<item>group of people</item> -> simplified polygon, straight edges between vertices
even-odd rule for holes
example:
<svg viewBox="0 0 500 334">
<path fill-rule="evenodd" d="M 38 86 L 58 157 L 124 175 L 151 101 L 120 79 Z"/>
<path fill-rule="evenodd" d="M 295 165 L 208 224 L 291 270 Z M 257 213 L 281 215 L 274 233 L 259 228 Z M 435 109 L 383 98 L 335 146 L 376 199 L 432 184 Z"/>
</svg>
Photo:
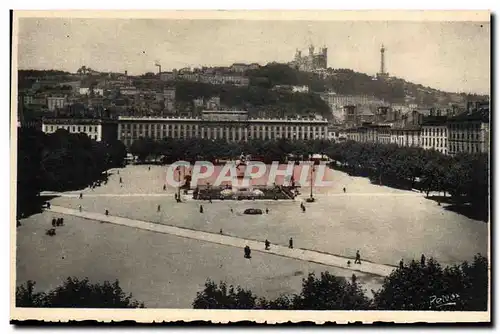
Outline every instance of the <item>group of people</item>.
<svg viewBox="0 0 500 334">
<path fill-rule="evenodd" d="M 47 235 L 52 236 L 56 235 L 56 231 L 55 227 L 59 226 L 63 226 L 64 224 L 64 219 L 62 218 L 53 218 L 51 223 L 53 228 L 47 230 L 46 233 Z"/>
<path fill-rule="evenodd" d="M 251 257 L 251 250 L 249 246 L 247 244 L 244 248 L 244 257 L 250 259 Z M 270 250 L 271 243 L 270 242 L 267 238 L 264 243 L 265 247 L 265 250 Z M 292 249 L 294 248 L 293 239 L 294 238 L 290 238 L 288 248 Z M 220 234 L 223 234 L 222 229 L 220 230 Z"/>
<path fill-rule="evenodd" d="M 64 224 L 64 219 L 62 218 L 53 218 L 52 221 L 52 226 L 54 227 L 59 226 L 63 226 Z"/>
</svg>

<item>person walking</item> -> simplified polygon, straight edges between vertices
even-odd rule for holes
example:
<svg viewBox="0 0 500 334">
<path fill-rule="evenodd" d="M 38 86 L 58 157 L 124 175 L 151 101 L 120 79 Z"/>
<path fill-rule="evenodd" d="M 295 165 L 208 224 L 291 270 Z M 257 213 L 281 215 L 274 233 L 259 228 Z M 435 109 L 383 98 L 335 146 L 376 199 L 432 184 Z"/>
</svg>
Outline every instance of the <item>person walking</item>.
<svg viewBox="0 0 500 334">
<path fill-rule="evenodd" d="M 204 206 L 200 205 L 199 210 L 200 213 L 203 213 L 204 212 L 203 207 Z"/>
<path fill-rule="evenodd" d="M 160 212 L 161 211 L 161 207 L 159 204 L 157 207 L 157 212 Z"/>
<path fill-rule="evenodd" d="M 57 220 L 54 218 L 52 220 L 52 226 L 55 227 L 56 227 Z"/>
<path fill-rule="evenodd" d="M 121 176 L 119 179 L 119 183 L 122 184 L 123 182 Z"/>
<path fill-rule="evenodd" d="M 293 238 L 290 238 L 289 241 L 289 248 L 292 249 L 293 249 Z"/>
<path fill-rule="evenodd" d="M 79 212 L 82 212 L 82 207 L 83 206 L 79 205 Z"/>
<path fill-rule="evenodd" d="M 245 246 L 244 251 L 244 257 L 248 259 L 252 258 L 251 257 L 251 250 L 249 246 L 247 246 L 249 245 Z"/>
<path fill-rule="evenodd" d="M 107 208 L 105 211 L 105 215 L 108 216 L 109 214 L 109 212 Z"/>
<path fill-rule="evenodd" d="M 266 211 L 266 215 L 267 214 L 269 213 L 269 209 L 267 207 L 265 211 Z"/>
<path fill-rule="evenodd" d="M 222 227 L 220 230 L 220 233 L 222 236 L 223 232 Z"/>
<path fill-rule="evenodd" d="M 231 213 L 235 212 L 233 210 L 233 208 L 230 208 Z"/>
<path fill-rule="evenodd" d="M 166 185 L 164 183 L 163 187 L 163 191 L 167 190 L 166 189 Z"/>
<path fill-rule="evenodd" d="M 344 186 L 343 191 L 345 194 L 346 192 L 346 188 Z"/>
<path fill-rule="evenodd" d="M 353 263 L 357 264 L 361 264 L 361 259 L 359 250 L 357 250 L 356 255 L 355 262 Z"/>
<path fill-rule="evenodd" d="M 269 250 L 270 248 L 270 243 L 266 238 L 265 243 L 265 250 Z"/>
<path fill-rule="evenodd" d="M 81 192 L 79 195 L 79 199 L 82 199 L 83 195 Z"/>
</svg>

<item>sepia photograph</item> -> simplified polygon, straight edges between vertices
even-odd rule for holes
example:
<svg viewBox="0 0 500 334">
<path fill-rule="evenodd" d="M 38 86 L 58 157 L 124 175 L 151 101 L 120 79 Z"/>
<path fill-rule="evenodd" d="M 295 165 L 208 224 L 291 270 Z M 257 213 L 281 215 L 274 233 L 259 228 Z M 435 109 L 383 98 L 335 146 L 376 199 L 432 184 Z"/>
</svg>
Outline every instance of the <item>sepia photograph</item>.
<svg viewBox="0 0 500 334">
<path fill-rule="evenodd" d="M 319 324 L 329 321 L 340 323 L 491 322 L 490 148 L 491 12 L 324 11 L 14 11 L 12 19 L 11 174 L 11 320 L 69 321 L 74 320 L 123 321 L 249 321 L 273 323 L 309 321 Z"/>
</svg>

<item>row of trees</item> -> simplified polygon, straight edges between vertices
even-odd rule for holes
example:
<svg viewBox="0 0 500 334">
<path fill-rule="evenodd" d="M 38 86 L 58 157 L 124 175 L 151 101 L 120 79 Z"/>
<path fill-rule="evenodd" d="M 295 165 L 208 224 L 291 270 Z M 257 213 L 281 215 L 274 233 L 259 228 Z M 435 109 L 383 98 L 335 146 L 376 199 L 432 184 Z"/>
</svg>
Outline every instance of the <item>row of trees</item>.
<svg viewBox="0 0 500 334">
<path fill-rule="evenodd" d="M 489 268 L 487 258 L 478 254 L 471 263 L 466 262 L 462 264 L 444 268 L 432 258 L 427 260 L 423 257 L 418 261 L 402 264 L 384 279 L 382 287 L 377 291 L 373 291 L 373 298 L 369 298 L 354 274 L 350 280 L 332 275 L 328 272 L 322 272 L 318 278 L 313 272 L 303 279 L 301 293 L 292 295 L 282 295 L 275 299 L 258 297 L 249 290 L 239 287 L 229 286 L 223 282 L 219 284 L 207 279 L 204 290 L 198 292 L 192 304 L 195 309 L 262 309 L 285 310 L 443 310 L 466 311 L 484 311 L 488 310 L 489 294 Z M 87 278 L 80 280 L 70 276 L 62 285 L 48 292 L 35 292 L 35 282 L 29 281 L 16 288 L 16 307 L 55 307 L 64 308 L 68 307 L 89 308 L 143 308 L 144 304 L 133 299 L 131 294 L 126 294 L 117 282 L 91 283 Z"/>
<path fill-rule="evenodd" d="M 242 153 L 249 154 L 260 157 L 266 162 L 278 161 L 285 162 L 287 155 L 292 154 L 298 156 L 303 156 L 305 160 L 309 154 L 317 152 L 324 152 L 332 143 L 323 140 L 303 141 L 277 140 L 279 141 L 255 139 L 247 141 L 237 142 L 230 142 L 220 139 L 215 140 L 198 138 L 180 139 L 169 138 L 160 141 L 156 141 L 150 138 L 142 138 L 133 142 L 130 148 L 130 152 L 144 162 L 148 158 L 156 159 L 162 156 L 166 157 L 165 162 L 172 162 L 180 160 L 184 160 L 192 162 L 199 160 L 215 161 L 217 159 L 238 157 Z"/>
<path fill-rule="evenodd" d="M 73 277 L 68 277 L 63 284 L 48 292 L 36 292 L 35 289 L 36 282 L 30 281 L 16 287 L 16 307 L 41 307 L 64 308 L 143 308 L 144 304 L 133 299 L 131 294 L 126 294 L 120 286 L 118 280 L 112 283 L 108 281 L 101 283 L 91 283 L 88 278 L 80 279 Z"/>
<path fill-rule="evenodd" d="M 467 154 L 460 154 L 453 156 L 448 156 L 436 151 L 413 147 L 400 147 L 396 145 L 385 145 L 347 141 L 331 145 L 324 151 L 344 168 L 353 173 L 366 173 L 380 183 L 395 184 L 412 188 L 418 187 L 429 194 L 430 191 L 448 193 L 462 201 L 480 205 L 487 205 L 489 198 L 489 162 L 487 153 Z"/>
<path fill-rule="evenodd" d="M 84 134 L 71 134 L 65 130 L 59 130 L 52 134 L 47 134 L 31 128 L 18 128 L 17 186 L 17 209 L 18 215 L 29 210 L 31 205 L 35 205 L 38 194 L 43 190 L 60 191 L 79 189 L 91 184 L 95 181 L 104 177 L 103 172 L 110 168 L 122 166 L 126 155 L 126 148 L 120 141 L 104 142 L 96 142 Z"/>
<path fill-rule="evenodd" d="M 204 309 L 263 309 L 286 310 L 444 310 L 467 311 L 486 311 L 488 307 L 488 271 L 488 261 L 484 256 L 477 255 L 472 263 L 465 262 L 460 265 L 442 268 L 440 264 L 433 259 L 426 261 L 424 257 L 420 260 L 401 265 L 385 278 L 382 287 L 377 291 L 373 291 L 374 298 L 368 297 L 354 274 L 350 281 L 342 277 L 337 277 L 327 272 L 322 272 L 318 278 L 313 272 L 303 279 L 301 293 L 292 295 L 283 295 L 274 300 L 258 297 L 249 290 L 240 287 L 228 286 L 223 281 L 219 284 L 208 280 L 203 291 L 198 292 L 193 304 L 193 308 Z"/>
<path fill-rule="evenodd" d="M 475 204 L 486 205 L 489 199 L 489 162 L 487 153 L 469 154 L 461 154 L 451 157 L 435 151 L 414 147 L 402 147 L 392 144 L 361 143 L 350 141 L 336 143 L 332 141 L 323 140 L 293 141 L 282 139 L 276 141 L 255 139 L 244 142 L 227 142 L 223 140 L 215 140 L 194 138 L 188 139 L 167 139 L 158 142 L 148 138 L 135 141 L 129 150 L 144 161 L 148 156 L 167 156 L 166 162 L 181 160 L 193 161 L 200 160 L 212 161 L 218 158 L 239 156 L 242 152 L 261 157 L 265 162 L 278 161 L 284 162 L 288 154 L 306 158 L 312 153 L 324 153 L 335 161 L 334 165 L 351 173 L 369 176 L 377 183 L 409 188 L 418 188 L 426 192 L 442 192 L 450 194 L 455 198 Z"/>
</svg>

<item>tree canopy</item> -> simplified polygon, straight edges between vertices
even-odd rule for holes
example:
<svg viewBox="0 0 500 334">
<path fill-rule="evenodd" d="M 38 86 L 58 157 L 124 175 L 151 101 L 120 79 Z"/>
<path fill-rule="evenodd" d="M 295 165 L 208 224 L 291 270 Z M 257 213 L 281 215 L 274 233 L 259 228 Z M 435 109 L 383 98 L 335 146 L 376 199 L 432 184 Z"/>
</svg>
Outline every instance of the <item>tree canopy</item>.
<svg viewBox="0 0 500 334">
<path fill-rule="evenodd" d="M 235 287 L 222 282 L 219 285 L 208 279 L 204 289 L 198 293 L 193 303 L 193 308 L 210 309 L 263 309 L 286 310 L 367 310 L 371 309 L 386 310 L 444 310 L 467 311 L 487 311 L 489 296 L 488 288 L 489 284 L 489 272 L 488 261 L 485 257 L 478 254 L 472 263 L 465 262 L 460 265 L 449 266 L 444 268 L 433 258 L 426 260 L 424 255 L 418 262 L 414 260 L 409 263 L 403 263 L 386 278 L 381 288 L 377 291 L 373 291 L 374 298 L 368 297 L 354 274 L 350 280 L 332 275 L 328 272 L 322 272 L 318 278 L 313 272 L 303 279 L 301 292 L 293 295 L 282 295 L 272 301 L 255 295 L 250 291 L 239 286 Z"/>
<path fill-rule="evenodd" d="M 48 292 L 35 292 L 35 288 L 36 282 L 28 281 L 16 288 L 16 307 L 35 307 L 58 308 L 144 308 L 144 304 L 133 299 L 131 294 L 126 294 L 119 285 L 118 279 L 112 283 L 108 281 L 101 283 L 91 283 L 88 278 L 80 279 L 73 277 L 68 277 L 63 284 Z"/>
</svg>

